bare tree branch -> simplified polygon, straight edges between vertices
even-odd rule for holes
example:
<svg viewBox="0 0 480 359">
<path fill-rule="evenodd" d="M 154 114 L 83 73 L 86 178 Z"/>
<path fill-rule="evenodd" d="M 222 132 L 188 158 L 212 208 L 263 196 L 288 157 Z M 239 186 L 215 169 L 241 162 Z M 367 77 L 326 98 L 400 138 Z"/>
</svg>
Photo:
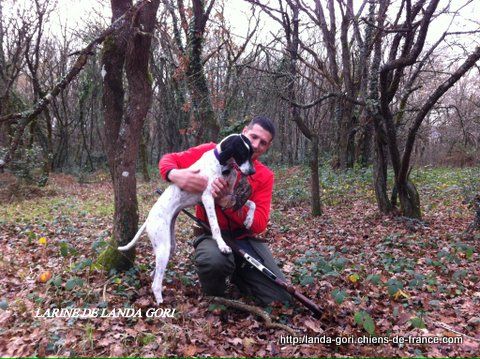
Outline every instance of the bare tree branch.
<svg viewBox="0 0 480 359">
<path fill-rule="evenodd" d="M 33 109 L 26 111 L 7 115 L 0 118 L 0 123 L 10 121 L 20 120 L 9 150 L 0 162 L 0 168 L 2 168 L 10 162 L 20 142 L 20 140 L 27 125 L 41 113 L 42 113 L 51 102 L 78 74 L 86 64 L 89 56 L 97 45 L 102 43 L 108 36 L 118 29 L 124 26 L 127 21 L 131 19 L 134 14 L 152 0 L 144 0 L 137 3 L 128 10 L 83 49 L 74 64 L 66 75 L 43 97 L 37 102 Z"/>
<path fill-rule="evenodd" d="M 474 51 L 456 71 L 446 80 L 430 95 L 428 99 L 420 109 L 414 119 L 413 124 L 409 131 L 402 160 L 402 165 L 399 178 L 401 180 L 407 178 L 409 161 L 410 159 L 417 131 L 425 117 L 426 117 L 428 113 L 444 93 L 448 91 L 467 71 L 471 69 L 480 58 L 480 45 Z"/>
</svg>

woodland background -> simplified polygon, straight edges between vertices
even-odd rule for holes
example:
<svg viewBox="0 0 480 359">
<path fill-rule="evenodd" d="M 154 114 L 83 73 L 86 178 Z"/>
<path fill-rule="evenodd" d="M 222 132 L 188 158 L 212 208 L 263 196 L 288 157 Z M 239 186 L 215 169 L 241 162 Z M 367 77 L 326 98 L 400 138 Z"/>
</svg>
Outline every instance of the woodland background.
<svg viewBox="0 0 480 359">
<path fill-rule="evenodd" d="M 244 1 L 248 6 L 242 30 L 233 30 L 225 11 L 230 2 L 193 0 L 112 1 L 95 3 L 97 11 L 84 16 L 82 26 L 52 26 L 59 7 L 54 0 L 15 1 L 1 0 L 0 7 L 0 197 L 2 201 L 2 253 L 0 264 L 6 274 L 1 286 L 2 329 L 1 353 L 9 355 L 170 355 L 431 355 L 472 355 L 478 351 L 478 306 L 480 298 L 478 268 L 480 105 L 479 85 L 480 31 L 476 1 L 402 0 L 312 0 Z M 464 346 L 379 347 L 278 346 L 278 332 L 264 327 L 254 317 L 202 299 L 191 262 L 173 261 L 166 304 L 179 307 L 183 314 L 160 328 L 145 321 L 31 321 L 34 308 L 77 306 L 122 306 L 127 304 L 142 308 L 154 306 L 149 291 L 150 248 L 143 242 L 142 252 L 121 256 L 115 246 L 130 240 L 153 202 L 158 179 L 157 164 L 160 156 L 239 131 L 257 113 L 273 118 L 279 134 L 264 160 L 278 173 L 271 227 L 265 237 L 280 244 L 271 244 L 289 278 L 313 298 L 322 303 L 326 292 L 325 315 L 319 322 L 300 309 L 269 308 L 271 316 L 303 333 L 315 335 L 463 335 Z M 188 223 L 179 223 L 180 256 L 190 258 Z"/>
</svg>

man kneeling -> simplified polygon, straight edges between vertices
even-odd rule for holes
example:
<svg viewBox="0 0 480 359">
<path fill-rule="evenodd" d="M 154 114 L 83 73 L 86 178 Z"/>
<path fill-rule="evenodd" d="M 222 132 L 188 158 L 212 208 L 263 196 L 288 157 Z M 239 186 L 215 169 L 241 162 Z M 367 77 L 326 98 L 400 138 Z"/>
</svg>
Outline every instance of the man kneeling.
<svg viewBox="0 0 480 359">
<path fill-rule="evenodd" d="M 257 159 L 269 149 L 275 135 L 275 129 L 271 120 L 267 117 L 257 116 L 241 132 L 250 140 L 254 151 L 252 158 L 256 174 L 241 178 L 237 184 L 235 193 L 229 193 L 227 183 L 222 179 L 217 179 L 214 183 L 212 193 L 216 203 L 216 213 L 223 237 L 233 239 L 238 246 L 261 262 L 281 279 L 285 279 L 266 244 L 257 240 L 253 236 L 262 232 L 266 229 L 270 214 L 271 201 L 274 182 L 274 173 Z M 209 233 L 203 233 L 199 227 L 195 244 L 195 262 L 204 294 L 212 296 L 224 296 L 226 288 L 226 278 L 230 276 L 243 294 L 252 296 L 263 306 L 275 301 L 290 301 L 291 297 L 284 289 L 276 285 L 265 276 L 233 253 L 226 255 L 221 252 Z M 211 142 L 181 152 L 167 154 L 160 159 L 159 168 L 162 176 L 165 180 L 174 183 L 182 189 L 189 192 L 202 192 L 207 184 L 207 179 L 196 171 L 187 168 L 195 162 L 206 152 L 214 148 L 216 144 Z M 196 216 L 206 222 L 206 215 L 203 207 L 196 205 Z M 254 211 L 244 203 L 247 199 L 255 203 Z M 244 199 L 241 193 L 247 194 Z"/>
</svg>

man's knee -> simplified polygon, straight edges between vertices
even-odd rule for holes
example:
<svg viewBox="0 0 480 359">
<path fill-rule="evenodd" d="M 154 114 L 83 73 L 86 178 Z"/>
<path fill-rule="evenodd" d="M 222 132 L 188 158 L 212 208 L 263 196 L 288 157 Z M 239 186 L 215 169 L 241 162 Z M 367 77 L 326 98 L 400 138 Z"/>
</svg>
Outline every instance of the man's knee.
<svg viewBox="0 0 480 359">
<path fill-rule="evenodd" d="M 232 254 L 226 255 L 220 252 L 220 251 L 215 240 L 210 237 L 207 237 L 197 245 L 195 253 L 195 262 L 200 276 L 201 275 L 207 273 L 212 273 L 223 276 L 228 276 L 234 271 L 235 267 L 234 259 Z"/>
<path fill-rule="evenodd" d="M 226 289 L 226 278 L 233 273 L 235 266 L 234 259 L 232 254 L 226 255 L 222 254 L 219 249 L 216 242 L 210 237 L 204 237 L 200 242 L 198 238 L 195 253 L 195 263 L 203 291 L 206 295 L 219 296 L 223 296 Z"/>
</svg>

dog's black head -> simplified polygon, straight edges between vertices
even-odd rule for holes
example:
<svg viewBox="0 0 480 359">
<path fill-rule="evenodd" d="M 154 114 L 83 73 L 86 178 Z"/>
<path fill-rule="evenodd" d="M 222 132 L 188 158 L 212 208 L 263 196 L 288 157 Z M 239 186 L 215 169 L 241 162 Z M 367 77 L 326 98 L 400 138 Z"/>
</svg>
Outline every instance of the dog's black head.
<svg viewBox="0 0 480 359">
<path fill-rule="evenodd" d="M 255 173 L 255 170 L 252 163 L 251 158 L 253 154 L 253 149 L 251 144 L 248 138 L 242 134 L 233 134 L 225 138 L 220 142 L 220 146 L 219 161 L 222 166 L 227 166 L 232 158 L 236 164 L 241 172 L 245 175 L 251 175 Z"/>
</svg>

